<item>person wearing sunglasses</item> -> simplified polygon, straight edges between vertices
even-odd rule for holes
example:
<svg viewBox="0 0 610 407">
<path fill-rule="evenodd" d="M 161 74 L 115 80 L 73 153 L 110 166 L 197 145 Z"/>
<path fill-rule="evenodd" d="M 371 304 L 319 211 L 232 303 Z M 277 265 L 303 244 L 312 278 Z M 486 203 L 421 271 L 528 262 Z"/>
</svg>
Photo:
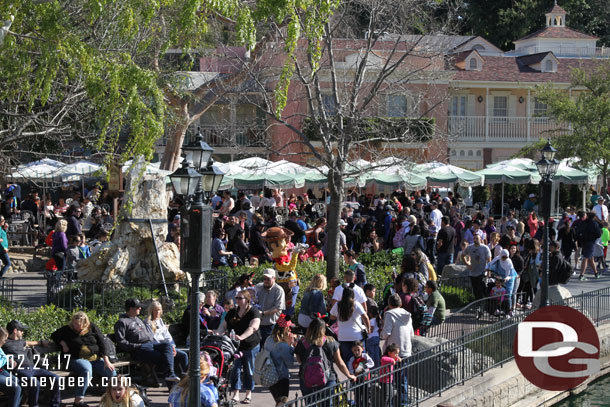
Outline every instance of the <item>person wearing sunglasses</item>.
<svg viewBox="0 0 610 407">
<path fill-rule="evenodd" d="M 224 320 L 218 329 L 217 334 L 222 334 L 234 331 L 236 339 L 240 341 L 239 350 L 242 354 L 242 357 L 235 360 L 231 374 L 230 381 L 233 392 L 232 401 L 236 403 L 239 402 L 239 392 L 242 388 L 241 374 L 243 369 L 243 386 L 246 392 L 246 396 L 242 402 L 244 404 L 250 404 L 251 400 L 251 394 L 254 387 L 253 375 L 254 373 L 254 360 L 260 348 L 261 334 L 259 329 L 261 320 L 261 314 L 259 310 L 251 306 L 251 292 L 246 289 L 237 293 L 235 297 L 237 308 L 229 310 Z"/>
</svg>

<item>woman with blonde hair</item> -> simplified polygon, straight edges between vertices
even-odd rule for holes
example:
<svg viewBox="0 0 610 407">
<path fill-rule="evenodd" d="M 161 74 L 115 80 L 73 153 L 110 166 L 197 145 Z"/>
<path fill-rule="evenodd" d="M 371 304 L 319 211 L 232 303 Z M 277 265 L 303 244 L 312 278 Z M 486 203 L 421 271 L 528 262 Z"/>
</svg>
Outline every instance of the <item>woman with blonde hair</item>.
<svg viewBox="0 0 610 407">
<path fill-rule="evenodd" d="M 95 324 L 91 323 L 86 313 L 79 311 L 72 315 L 70 323 L 53 332 L 51 338 L 55 343 L 61 347 L 63 355 L 70 355 L 68 369 L 78 378 L 84 378 L 76 381 L 74 407 L 87 406 L 81 401 L 85 396 L 89 380 L 92 376 L 94 372 L 100 376 L 111 377 L 116 376 L 116 371 L 108 356 L 109 349 L 106 348 L 102 332 Z"/>
<path fill-rule="evenodd" d="M 291 369 L 294 361 L 294 347 L 296 338 L 290 328 L 295 325 L 282 314 L 276 323 L 271 334 L 267 339 L 264 345 L 264 349 L 269 351 L 270 357 L 278 375 L 279 380 L 274 384 L 269 387 L 271 393 L 277 406 L 287 403 L 289 392 L 290 367 Z"/>
<path fill-rule="evenodd" d="M 52 252 L 51 250 L 52 257 L 55 261 L 58 270 L 62 271 L 64 269 L 65 263 L 66 252 L 68 247 L 68 242 L 66 234 L 67 226 L 67 221 L 64 219 L 60 219 L 57 223 L 54 232 L 52 236 Z"/>
<path fill-rule="evenodd" d="M 145 407 L 145 404 L 136 389 L 130 387 L 131 382 L 130 378 L 120 375 L 114 378 L 109 379 L 106 391 L 100 400 L 99 407 Z"/>
<path fill-rule="evenodd" d="M 200 355 L 200 407 L 218 407 L 218 391 L 214 385 L 208 381 L 210 369 L 206 356 Z M 187 375 L 174 387 L 170 393 L 168 400 L 170 407 L 188 407 L 189 385 L 190 379 Z"/>
<path fill-rule="evenodd" d="M 339 348 L 339 343 L 332 338 L 326 336 L 326 324 L 322 319 L 314 318 L 311 322 L 305 334 L 297 344 L 294 353 L 300 365 L 299 377 L 300 379 L 300 388 L 303 395 L 306 395 L 321 389 L 321 387 L 309 388 L 303 380 L 302 370 L 307 359 L 310 350 L 312 346 L 321 347 L 326 356 L 327 360 L 337 366 L 342 373 L 351 380 L 355 381 L 356 377 L 350 373 L 346 365 L 341 356 Z M 337 383 L 337 374 L 331 365 L 328 377 L 327 383 L 323 388 L 331 388 Z"/>
<path fill-rule="evenodd" d="M 322 314 L 320 315 L 326 314 L 326 306 L 324 297 L 324 293 L 327 288 L 327 283 L 326 276 L 322 274 L 316 274 L 312 279 L 309 286 L 306 290 L 302 300 L 301 301 L 301 306 L 298 318 L 298 322 L 300 326 L 307 328 L 311 322 L 313 315 Z"/>
<path fill-rule="evenodd" d="M 180 376 L 186 374 L 188 367 L 188 356 L 186 352 L 177 349 L 173 338 L 169 332 L 167 325 L 162 321 L 163 310 L 162 305 L 157 301 L 152 301 L 148 307 L 147 311 L 148 315 L 145 322 L 151 329 L 153 333 L 153 343 L 170 343 L 172 347 L 174 359 L 174 368 L 177 375 Z"/>
</svg>

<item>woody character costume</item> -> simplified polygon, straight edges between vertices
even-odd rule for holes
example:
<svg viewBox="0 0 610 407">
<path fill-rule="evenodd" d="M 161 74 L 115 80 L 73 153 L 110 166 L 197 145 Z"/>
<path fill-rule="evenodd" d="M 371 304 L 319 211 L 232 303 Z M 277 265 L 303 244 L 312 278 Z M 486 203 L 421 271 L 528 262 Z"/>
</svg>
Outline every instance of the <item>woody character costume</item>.
<svg viewBox="0 0 610 407">
<path fill-rule="evenodd" d="M 286 315 L 294 315 L 294 307 L 299 290 L 299 283 L 296 271 L 296 266 L 298 262 L 298 254 L 288 253 L 287 244 L 294 232 L 282 227 L 272 227 L 260 235 L 266 240 L 269 249 L 271 250 L 274 267 L 276 271 L 276 282 L 284 291 L 285 295 Z"/>
</svg>

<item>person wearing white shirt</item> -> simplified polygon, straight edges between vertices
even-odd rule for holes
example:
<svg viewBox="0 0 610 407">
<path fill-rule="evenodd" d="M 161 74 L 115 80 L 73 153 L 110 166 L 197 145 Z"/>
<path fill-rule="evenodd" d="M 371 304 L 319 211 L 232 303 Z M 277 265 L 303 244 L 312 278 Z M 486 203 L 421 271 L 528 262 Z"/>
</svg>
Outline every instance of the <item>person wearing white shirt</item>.
<svg viewBox="0 0 610 407">
<path fill-rule="evenodd" d="M 600 221 L 608 221 L 608 208 L 604 203 L 604 198 L 600 196 L 597 200 L 597 205 L 593 206 L 593 210 Z"/>
<path fill-rule="evenodd" d="M 432 221 L 436 227 L 437 232 L 441 227 L 441 221 L 443 216 L 441 211 L 438 208 L 438 204 L 436 201 L 432 201 L 431 206 L 431 211 L 429 217 Z"/>
<path fill-rule="evenodd" d="M 355 275 L 354 270 L 348 269 L 345 271 L 344 278 L 345 284 L 340 286 L 336 287 L 331 301 L 333 305 L 341 300 L 343 294 L 344 286 L 350 286 L 354 291 L 355 302 L 360 303 L 365 311 L 367 310 L 366 301 L 367 301 L 366 296 L 362 288 L 354 284 Z"/>
<path fill-rule="evenodd" d="M 173 338 L 169 332 L 167 325 L 163 322 L 162 318 L 163 310 L 161 304 L 157 301 L 152 301 L 148 308 L 148 316 L 145 322 L 152 332 L 153 334 L 153 343 L 168 343 L 172 345 L 174 360 L 174 368 L 177 375 L 181 377 L 187 372 L 188 366 L 188 355 L 183 351 L 177 349 Z"/>
</svg>

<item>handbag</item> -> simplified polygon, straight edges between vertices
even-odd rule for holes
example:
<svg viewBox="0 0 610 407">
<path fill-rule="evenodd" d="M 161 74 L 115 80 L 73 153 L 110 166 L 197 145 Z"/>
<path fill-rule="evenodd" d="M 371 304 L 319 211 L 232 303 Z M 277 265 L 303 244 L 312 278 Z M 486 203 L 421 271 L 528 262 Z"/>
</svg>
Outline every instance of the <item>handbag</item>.
<svg viewBox="0 0 610 407">
<path fill-rule="evenodd" d="M 361 333 L 362 337 L 362 341 L 366 341 L 368 339 L 369 333 L 367 329 L 363 326 L 362 327 Z M 362 322 L 358 321 L 358 325 L 361 325 L 361 323 Z"/>
<path fill-rule="evenodd" d="M 271 358 L 272 357 L 268 357 L 265 362 L 262 368 L 261 373 L 261 384 L 266 387 L 271 387 L 279 381 L 279 376 L 276 368 Z"/>
<path fill-rule="evenodd" d="M 265 347 L 262 351 L 258 353 L 255 359 L 255 366 L 253 378 L 255 383 L 267 387 L 273 386 L 275 384 L 279 381 L 279 376 L 276 368 L 271 357 L 271 351 Z"/>
</svg>

